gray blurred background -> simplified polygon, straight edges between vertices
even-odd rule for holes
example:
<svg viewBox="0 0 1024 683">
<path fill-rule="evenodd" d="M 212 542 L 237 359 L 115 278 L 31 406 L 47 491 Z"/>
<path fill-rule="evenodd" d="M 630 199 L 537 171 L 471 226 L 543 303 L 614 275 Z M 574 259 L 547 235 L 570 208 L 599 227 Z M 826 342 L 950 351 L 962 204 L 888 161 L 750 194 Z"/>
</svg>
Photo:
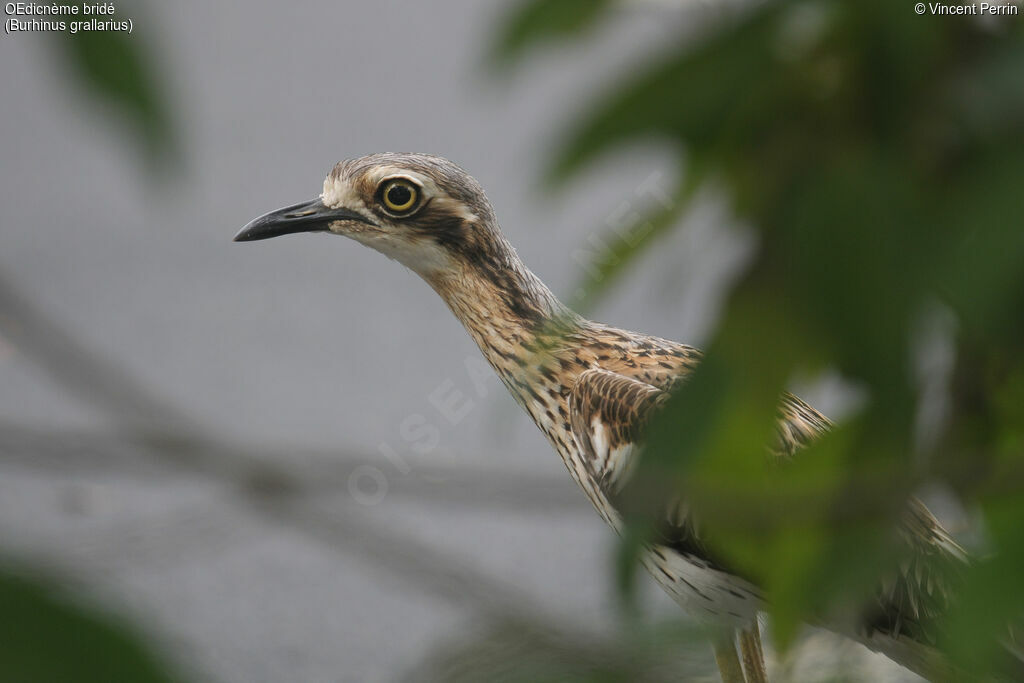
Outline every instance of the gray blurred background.
<svg viewBox="0 0 1024 683">
<path fill-rule="evenodd" d="M 4 165 L 0 177 L 0 272 L 39 313 L 178 412 L 195 436 L 238 445 L 315 485 L 300 515 L 265 514 L 222 480 L 124 443 L 125 425 L 0 337 L 0 555 L 46 570 L 77 592 L 138 624 L 189 676 L 212 681 L 389 680 L 408 674 L 437 648 L 474 632 L 493 610 L 510 604 L 600 632 L 614 632 L 616 609 L 609 564 L 615 540 L 576 490 L 556 455 L 494 379 L 478 380 L 478 351 L 432 290 L 403 268 L 351 242 L 327 236 L 299 236 L 251 245 L 230 242 L 240 226 L 265 211 L 318 195 L 324 174 L 340 159 L 380 151 L 424 151 L 449 157 L 478 177 L 523 259 L 559 294 L 570 299 L 596 235 L 606 234 L 625 211 L 643 208 L 636 191 L 646 183 L 670 189 L 676 173 L 656 143 L 609 157 L 553 199 L 536 186 L 552 140 L 616 72 L 621 74 L 685 26 L 697 31 L 723 8 L 631 2 L 597 39 L 533 58 L 501 79 L 480 66 L 505 6 L 475 1 L 277 4 L 263 0 L 249 3 L 157 2 L 133 10 L 133 40 L 147 43 L 157 58 L 181 134 L 182 172 L 174 176 L 150 175 L 115 118 L 83 96 L 53 58 L 48 35 L 0 36 Z M 747 240 L 712 197 L 703 197 L 667 246 L 645 261 L 595 314 L 606 322 L 698 345 L 709 334 L 723 283 L 742 261 Z M 426 450 L 403 439 L 402 424 L 411 419 L 433 426 L 439 438 Z M 676 606 L 654 588 L 644 598 L 656 618 L 677 618 Z M 434 404 L 451 396 L 468 408 L 455 425 Z M 808 396 L 827 410 L 839 401 L 826 386 Z M 311 533 L 299 517 L 340 524 Z M 497 608 L 478 596 L 500 594 Z"/>
</svg>

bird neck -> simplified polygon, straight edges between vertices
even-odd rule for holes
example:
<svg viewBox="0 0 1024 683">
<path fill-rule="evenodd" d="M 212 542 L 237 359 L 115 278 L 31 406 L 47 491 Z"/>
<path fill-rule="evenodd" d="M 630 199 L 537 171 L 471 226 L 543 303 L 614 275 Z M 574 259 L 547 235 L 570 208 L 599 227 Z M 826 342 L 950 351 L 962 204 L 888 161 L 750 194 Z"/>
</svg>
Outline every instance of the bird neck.
<svg viewBox="0 0 1024 683">
<path fill-rule="evenodd" d="M 433 273 L 425 278 L 463 324 L 490 363 L 504 379 L 513 374 L 518 381 L 524 379 L 523 374 L 542 370 L 551 345 L 558 345 L 557 340 L 583 323 L 583 319 L 561 303 L 545 284 L 527 268 L 511 246 L 499 235 L 486 253 L 469 259 L 461 259 L 458 266 Z"/>
</svg>

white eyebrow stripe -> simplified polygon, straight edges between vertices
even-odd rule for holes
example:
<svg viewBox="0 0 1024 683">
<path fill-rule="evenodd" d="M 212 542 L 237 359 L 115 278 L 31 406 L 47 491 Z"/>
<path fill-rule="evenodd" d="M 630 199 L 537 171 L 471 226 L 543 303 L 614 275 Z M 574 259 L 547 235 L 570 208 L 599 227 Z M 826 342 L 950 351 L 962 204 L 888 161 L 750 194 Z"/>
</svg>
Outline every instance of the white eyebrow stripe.
<svg viewBox="0 0 1024 683">
<path fill-rule="evenodd" d="M 374 168 L 367 175 L 373 179 L 375 186 L 385 179 L 395 177 L 405 178 L 419 184 L 427 197 L 440 197 L 445 195 L 436 184 L 432 178 L 423 174 L 398 166 L 387 165 Z"/>
</svg>

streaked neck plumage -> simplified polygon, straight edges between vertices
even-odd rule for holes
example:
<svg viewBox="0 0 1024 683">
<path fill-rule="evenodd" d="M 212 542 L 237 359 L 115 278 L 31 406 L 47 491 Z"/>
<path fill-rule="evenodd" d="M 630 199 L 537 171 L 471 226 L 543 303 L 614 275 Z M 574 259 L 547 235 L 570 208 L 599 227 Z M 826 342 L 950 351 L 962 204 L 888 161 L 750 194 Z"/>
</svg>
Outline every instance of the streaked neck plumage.
<svg viewBox="0 0 1024 683">
<path fill-rule="evenodd" d="M 453 261 L 450 267 L 422 275 L 463 324 L 486 358 L 521 404 L 527 399 L 522 390 L 524 385 L 536 386 L 538 375 L 549 372 L 551 364 L 557 362 L 559 339 L 588 324 L 585 320 L 559 301 L 546 285 L 526 267 L 513 248 L 497 230 L 491 230 L 486 250 Z"/>
</svg>

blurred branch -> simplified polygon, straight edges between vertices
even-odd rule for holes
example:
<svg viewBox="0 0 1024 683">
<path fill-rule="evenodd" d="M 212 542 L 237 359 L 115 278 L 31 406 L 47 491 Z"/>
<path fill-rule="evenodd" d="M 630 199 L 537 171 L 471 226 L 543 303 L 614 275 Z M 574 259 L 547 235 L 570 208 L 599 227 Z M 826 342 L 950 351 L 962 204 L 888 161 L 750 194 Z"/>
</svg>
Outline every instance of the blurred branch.
<svg viewBox="0 0 1024 683">
<path fill-rule="evenodd" d="M 43 314 L 6 279 L 0 276 L 0 331 L 18 350 L 76 395 L 100 409 L 125 431 L 125 440 L 157 463 L 218 481 L 235 494 L 236 499 L 265 518 L 336 550 L 344 546 L 356 550 L 354 555 L 407 580 L 411 584 L 459 606 L 502 621 L 517 620 L 530 623 L 532 628 L 561 632 L 566 639 L 580 637 L 581 627 L 563 623 L 551 610 L 499 580 L 490 577 L 446 552 L 375 522 L 357 506 L 335 500 L 342 513 L 305 501 L 312 487 L 324 490 L 296 471 L 274 463 L 270 450 L 254 456 L 253 449 L 219 440 L 198 423 L 159 398 L 128 375 L 88 349 Z M 10 446 L 42 446 L 53 463 L 60 438 L 8 427 L 0 431 L 0 444 L 6 452 Z M 128 462 L 137 451 L 126 454 L 122 450 L 104 462 Z M 94 439 L 85 453 L 95 461 L 99 444 Z M 332 492 L 338 482 L 329 476 L 325 486 Z"/>
<path fill-rule="evenodd" d="M 590 507 L 566 479 L 490 470 L 464 465 L 449 467 L 434 465 L 417 465 L 415 472 L 389 479 L 388 494 L 435 504 L 460 504 L 478 509 L 482 507 L 506 508 L 521 513 L 589 513 Z M 157 473 L 159 462 L 119 434 L 31 427 L 0 420 L 0 464 L 64 475 L 108 473 L 149 479 Z M 198 454 L 205 460 L 220 460 L 244 450 L 254 472 L 297 495 L 345 494 L 351 473 L 359 467 L 380 465 L 380 458 L 316 449 L 244 447 L 201 438 L 153 437 L 152 442 Z M 282 479 L 280 463 L 284 453 L 288 458 L 287 479 Z"/>
<path fill-rule="evenodd" d="M 130 431 L 176 432 L 187 426 L 187 433 L 195 428 L 190 418 L 140 385 L 119 366 L 107 360 L 43 315 L 4 273 L 0 270 L 0 334 L 25 357 L 78 399 L 111 417 L 118 426 Z"/>
<path fill-rule="evenodd" d="M 600 637 L 584 642 L 563 640 L 557 635 L 524 628 L 522 624 L 497 622 L 478 626 L 466 640 L 441 646 L 413 667 L 401 680 L 422 682 L 475 683 L 479 681 L 529 682 L 538 681 L 580 681 L 636 683 L 657 683 L 684 680 L 712 680 L 713 663 L 699 627 L 694 624 L 681 628 L 674 624 L 668 628 L 637 628 L 630 638 Z"/>
</svg>

